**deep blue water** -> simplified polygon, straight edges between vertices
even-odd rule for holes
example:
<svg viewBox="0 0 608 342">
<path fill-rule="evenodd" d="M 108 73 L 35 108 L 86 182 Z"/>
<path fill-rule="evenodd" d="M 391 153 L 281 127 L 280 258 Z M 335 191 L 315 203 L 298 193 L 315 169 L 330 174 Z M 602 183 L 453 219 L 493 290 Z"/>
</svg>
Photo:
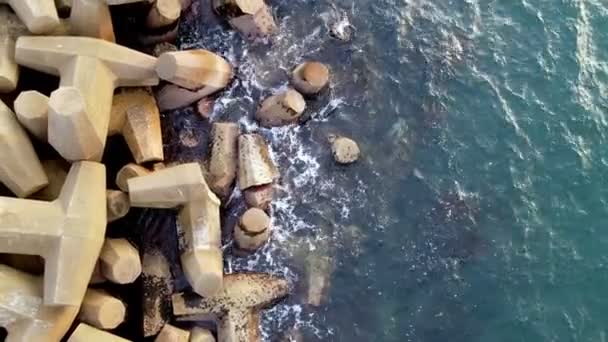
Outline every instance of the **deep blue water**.
<svg viewBox="0 0 608 342">
<path fill-rule="evenodd" d="M 226 56 L 238 69 L 236 82 L 216 100 L 212 120 L 239 120 L 244 130 L 258 130 L 252 118 L 258 103 L 267 95 L 287 86 L 287 72 L 302 60 L 317 59 L 328 64 L 332 71 L 332 92 L 308 105 L 312 119 L 302 126 L 261 131 L 272 143 L 273 155 L 282 172 L 279 198 L 273 205 L 274 238 L 264 250 L 246 259 L 227 256 L 226 271 L 252 270 L 267 271 L 288 277 L 297 289 L 288 300 L 266 314 L 263 323 L 267 341 L 296 328 L 310 341 L 527 341 L 606 341 L 608 269 L 607 148 L 608 3 L 600 0 L 454 1 L 406 0 L 281 0 L 270 1 L 281 32 L 267 42 L 247 42 L 210 17 L 206 5 L 184 25 L 181 48 L 204 47 Z M 325 303 L 318 308 L 303 304 L 310 256 L 332 259 L 331 287 Z M 355 166 L 339 167 L 332 162 L 326 137 L 330 133 L 346 134 L 359 142 L 364 156 Z M 341 42 L 329 37 L 328 26 L 346 17 L 356 29 L 352 42 Z M 192 130 L 196 123 L 182 122 L 183 130 Z"/>
</svg>

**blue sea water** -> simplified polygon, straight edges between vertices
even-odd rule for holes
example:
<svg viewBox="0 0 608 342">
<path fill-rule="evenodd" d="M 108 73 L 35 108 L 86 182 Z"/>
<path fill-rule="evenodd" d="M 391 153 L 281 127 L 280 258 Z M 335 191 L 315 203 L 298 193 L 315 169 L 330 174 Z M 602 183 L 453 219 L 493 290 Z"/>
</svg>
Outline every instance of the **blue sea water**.
<svg viewBox="0 0 608 342">
<path fill-rule="evenodd" d="M 295 287 L 293 296 L 264 315 L 263 326 L 266 341 L 282 340 L 284 333 L 298 331 L 308 341 L 527 341 L 607 341 L 608 297 L 604 294 L 608 281 L 607 182 L 608 92 L 608 3 L 600 0 L 444 0 L 270 0 L 281 33 L 264 42 L 248 42 L 208 16 L 204 4 L 185 27 L 189 33 L 181 37 L 181 48 L 203 47 L 220 52 L 238 69 L 235 83 L 216 100 L 211 119 L 240 121 L 244 130 L 260 130 L 271 141 L 273 157 L 282 171 L 279 196 L 273 205 L 274 234 L 270 245 L 248 259 L 227 256 L 226 271 L 254 270 L 271 272 L 288 277 Z M 259 129 L 251 117 L 262 98 L 288 85 L 288 70 L 308 58 L 326 62 L 333 72 L 331 93 L 308 104 L 311 120 L 299 127 Z M 332 161 L 326 136 L 332 132 L 355 138 L 362 148 L 362 159 L 353 166 L 339 167 Z M 318 270 L 310 258 L 332 265 L 323 269 L 331 285 L 325 301 L 318 307 L 305 304 L 308 279 Z M 331 37 L 328 29 L 335 23 L 348 21 L 355 28 L 352 40 L 344 43 Z M 197 125 L 187 120 L 179 124 L 185 131 Z"/>
</svg>

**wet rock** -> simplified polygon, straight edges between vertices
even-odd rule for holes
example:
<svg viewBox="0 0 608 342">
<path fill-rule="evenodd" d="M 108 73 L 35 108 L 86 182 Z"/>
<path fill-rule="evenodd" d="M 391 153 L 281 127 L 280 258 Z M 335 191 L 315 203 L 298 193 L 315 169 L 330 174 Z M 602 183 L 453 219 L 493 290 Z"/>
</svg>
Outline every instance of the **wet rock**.
<svg viewBox="0 0 608 342">
<path fill-rule="evenodd" d="M 273 33 L 276 29 L 276 25 L 270 9 L 263 0 L 213 0 L 213 7 L 216 14 L 228 21 L 232 26 L 244 36 L 249 39 L 254 39 L 260 37 L 265 37 Z"/>
<path fill-rule="evenodd" d="M 334 158 L 338 163 L 345 164 L 349 164 L 354 162 L 358 160 L 360 155 L 360 150 L 356 142 L 351 139 L 345 137 L 337 136 L 330 136 L 329 140 L 332 145 L 331 147 Z"/>
<path fill-rule="evenodd" d="M 292 83 L 297 90 L 304 95 L 315 95 L 328 85 L 329 79 L 329 69 L 324 64 L 312 61 L 314 62 L 306 62 L 296 67 L 292 73 Z"/>
<path fill-rule="evenodd" d="M 247 206 L 251 208 L 258 208 L 264 210 L 268 209 L 273 198 L 274 194 L 274 188 L 273 184 L 265 184 L 267 185 L 255 186 L 244 190 L 244 195 Z"/>
<path fill-rule="evenodd" d="M 302 95 L 295 90 L 289 89 L 286 92 L 272 96 L 264 100 L 260 108 L 256 114 L 256 119 L 262 126 L 271 127 L 281 126 L 297 122 L 300 117 L 303 113 L 306 107 L 306 103 Z"/>
<path fill-rule="evenodd" d="M 252 252 L 260 248 L 269 238 L 271 230 L 270 219 L 266 213 L 262 210 L 257 208 L 251 208 L 244 213 L 234 230 L 234 236 L 237 246 L 242 250 Z"/>
<path fill-rule="evenodd" d="M 269 184 L 279 177 L 279 173 L 277 168 L 271 158 L 269 152 L 268 147 L 263 137 L 257 134 L 244 134 L 239 137 L 239 172 L 238 176 L 240 189 L 244 190 L 254 186 Z"/>
<path fill-rule="evenodd" d="M 212 191 L 222 199 L 226 199 L 230 195 L 237 173 L 238 151 L 238 137 L 240 132 L 238 124 L 234 123 L 214 123 L 212 127 L 212 138 L 211 155 L 208 167 L 208 171 L 209 185 Z"/>
<path fill-rule="evenodd" d="M 173 295 L 172 299 L 173 305 L 173 311 L 176 316 L 195 315 L 211 315 L 218 319 L 218 340 L 224 342 L 261 342 L 261 335 L 259 330 L 260 320 L 260 311 L 271 306 L 288 295 L 289 291 L 289 286 L 286 280 L 274 277 L 266 274 L 252 273 L 245 274 L 230 274 L 225 276 L 223 289 L 213 297 L 201 297 L 192 293 L 182 293 Z"/>
</svg>

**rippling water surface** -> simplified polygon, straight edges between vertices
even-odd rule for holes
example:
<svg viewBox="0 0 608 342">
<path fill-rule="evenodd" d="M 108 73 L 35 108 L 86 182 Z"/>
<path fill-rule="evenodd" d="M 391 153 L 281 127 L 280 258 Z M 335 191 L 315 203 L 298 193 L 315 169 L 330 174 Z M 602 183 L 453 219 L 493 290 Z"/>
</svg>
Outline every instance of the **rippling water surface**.
<svg viewBox="0 0 608 342">
<path fill-rule="evenodd" d="M 258 130 L 252 116 L 260 100 L 287 85 L 287 72 L 299 62 L 313 58 L 329 64 L 333 73 L 331 92 L 309 105 L 310 120 L 302 126 L 260 130 L 272 143 L 273 156 L 281 168 L 280 192 L 273 206 L 274 235 L 270 244 L 249 258 L 227 257 L 226 271 L 252 270 L 273 272 L 288 277 L 296 287 L 293 297 L 264 315 L 265 340 L 279 340 L 284 333 L 297 330 L 311 341 L 606 341 L 608 239 L 606 198 L 608 63 L 608 4 L 602 0 L 452 1 L 408 0 L 277 0 L 271 2 L 281 33 L 266 42 L 248 43 L 209 16 L 206 0 L 183 28 L 181 48 L 201 47 L 217 51 L 238 67 L 236 82 L 216 99 L 211 120 L 238 120 L 244 130 Z M 326 137 L 332 132 L 354 137 L 363 150 L 363 159 L 353 166 L 339 167 L 331 159 Z M 331 276 L 331 288 L 323 306 L 306 306 L 303 287 L 319 259 Z M 340 42 L 329 35 L 328 26 L 348 19 L 356 30 L 351 42 Z M 191 131 L 200 123 L 187 118 L 175 126 Z M 228 210 L 233 220 L 241 210 L 236 197 Z"/>
</svg>

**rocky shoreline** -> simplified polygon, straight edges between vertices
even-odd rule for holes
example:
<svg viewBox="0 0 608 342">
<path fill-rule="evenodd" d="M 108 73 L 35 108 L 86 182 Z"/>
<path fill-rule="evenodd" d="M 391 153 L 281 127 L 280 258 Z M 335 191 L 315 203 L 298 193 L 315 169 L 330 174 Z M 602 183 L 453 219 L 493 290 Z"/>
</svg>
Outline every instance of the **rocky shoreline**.
<svg viewBox="0 0 608 342">
<path fill-rule="evenodd" d="M 57 341 L 70 335 L 68 341 L 101 340 L 140 340 L 144 337 L 161 341 L 212 341 L 216 334 L 219 341 L 260 341 L 260 311 L 287 296 L 295 288 L 306 287 L 306 304 L 319 307 L 326 298 L 333 268 L 331 247 L 319 248 L 319 253 L 302 256 L 309 278 L 302 284 L 290 284 L 280 277 L 258 273 L 224 274 L 223 254 L 227 252 L 221 241 L 234 241 L 228 252 L 237 257 L 257 252 L 272 237 L 272 202 L 282 166 L 273 161 L 265 136 L 234 122 L 210 121 L 204 112 L 210 96 L 228 86 L 235 74 L 229 62 L 214 52 L 201 49 L 179 50 L 173 45 L 181 17 L 212 10 L 249 40 L 262 39 L 277 30 L 270 8 L 263 1 L 223 0 L 194 2 L 174 0 L 77 0 L 20 4 L 8 1 L 9 7 L 0 5 L 0 13 L 10 26 L 2 33 L 10 50 L 0 62 L 0 98 L 15 106 L 0 108 L 7 129 L 4 133 L 7 162 L 0 173 L 0 180 L 7 188 L 0 202 L 0 255 L 2 283 L 15 284 L 7 289 L 0 326 L 6 329 L 9 341 Z M 330 87 L 330 67 L 313 60 L 292 67 L 291 88 L 266 97 L 253 115 L 261 127 L 294 126 L 307 121 L 307 102 Z M 165 111 L 194 105 L 209 123 L 209 147 L 199 149 L 187 158 L 176 158 L 177 152 L 202 145 L 192 137 L 172 134 Z M 330 150 L 338 164 L 349 164 L 359 159 L 360 149 L 350 138 L 337 135 L 328 137 Z M 19 82 L 19 66 L 60 77 L 59 85 L 54 90 L 25 78 Z M 223 211 L 235 191 L 241 193 L 245 210 L 236 223 L 226 219 Z M 296 330 L 284 332 L 291 339 L 298 335 Z M 125 23 L 132 24 L 123 34 Z M 48 225 L 48 232 L 37 229 Z M 18 292 L 24 286 L 32 290 Z"/>
</svg>

